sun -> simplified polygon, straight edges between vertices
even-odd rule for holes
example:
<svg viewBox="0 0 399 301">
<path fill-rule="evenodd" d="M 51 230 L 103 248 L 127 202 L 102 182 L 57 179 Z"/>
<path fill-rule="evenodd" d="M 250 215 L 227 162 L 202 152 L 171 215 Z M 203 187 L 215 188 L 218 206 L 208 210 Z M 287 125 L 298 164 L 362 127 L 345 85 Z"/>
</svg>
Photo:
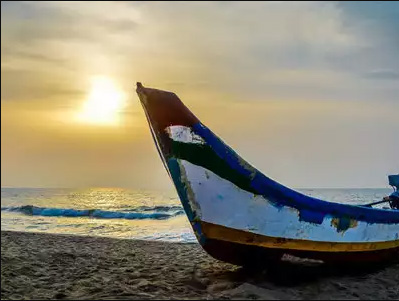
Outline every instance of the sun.
<svg viewBox="0 0 399 301">
<path fill-rule="evenodd" d="M 87 99 L 83 104 L 81 109 L 77 115 L 77 119 L 81 122 L 98 125 L 117 125 L 120 121 L 120 116 L 126 104 L 126 98 L 123 92 L 115 84 L 110 78 L 102 76 L 98 76 L 93 78 L 90 92 Z"/>
</svg>

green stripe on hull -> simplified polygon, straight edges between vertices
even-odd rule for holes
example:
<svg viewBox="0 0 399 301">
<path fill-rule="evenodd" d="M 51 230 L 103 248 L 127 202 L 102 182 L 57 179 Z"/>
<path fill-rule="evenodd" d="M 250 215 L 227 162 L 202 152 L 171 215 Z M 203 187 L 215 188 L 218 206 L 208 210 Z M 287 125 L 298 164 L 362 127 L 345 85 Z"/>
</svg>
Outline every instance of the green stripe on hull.
<svg viewBox="0 0 399 301">
<path fill-rule="evenodd" d="M 257 193 L 251 186 L 251 179 L 241 174 L 230 168 L 230 166 L 214 152 L 210 146 L 204 144 L 192 143 L 186 143 L 174 141 L 173 140 L 171 148 L 172 156 L 180 159 L 185 160 L 191 163 L 205 168 L 211 171 L 216 174 L 220 177 L 225 179 L 233 183 L 237 186 L 244 190 L 252 193 L 257 194 Z"/>
</svg>

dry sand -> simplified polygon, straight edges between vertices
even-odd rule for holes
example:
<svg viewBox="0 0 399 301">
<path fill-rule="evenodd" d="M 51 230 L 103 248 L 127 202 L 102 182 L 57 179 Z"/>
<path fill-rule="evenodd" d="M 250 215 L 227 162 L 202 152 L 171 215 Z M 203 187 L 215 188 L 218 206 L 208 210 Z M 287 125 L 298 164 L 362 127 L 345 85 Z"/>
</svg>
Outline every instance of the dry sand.
<svg viewBox="0 0 399 301">
<path fill-rule="evenodd" d="M 1 299 L 216 299 L 399 299 L 399 262 L 384 267 L 362 268 L 330 266 L 299 260 L 284 261 L 261 271 L 251 271 L 217 261 L 209 256 L 196 244 L 186 244 L 60 235 L 8 232 L 1 232 Z"/>
</svg>

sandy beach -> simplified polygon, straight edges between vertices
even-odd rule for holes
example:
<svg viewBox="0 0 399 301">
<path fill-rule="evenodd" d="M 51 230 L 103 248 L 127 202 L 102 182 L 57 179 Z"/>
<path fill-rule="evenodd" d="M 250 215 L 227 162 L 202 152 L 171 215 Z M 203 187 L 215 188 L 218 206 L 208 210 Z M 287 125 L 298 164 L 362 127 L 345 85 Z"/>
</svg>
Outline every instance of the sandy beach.
<svg viewBox="0 0 399 301">
<path fill-rule="evenodd" d="M 187 244 L 77 236 L 43 234 L 1 231 L 1 296 L 2 300 L 13 299 L 399 299 L 399 263 L 394 263 L 387 266 L 357 268 L 349 267 L 326 266 L 320 263 L 293 259 L 283 261 L 262 271 L 251 271 L 215 260 L 209 256 L 196 244 Z"/>
</svg>

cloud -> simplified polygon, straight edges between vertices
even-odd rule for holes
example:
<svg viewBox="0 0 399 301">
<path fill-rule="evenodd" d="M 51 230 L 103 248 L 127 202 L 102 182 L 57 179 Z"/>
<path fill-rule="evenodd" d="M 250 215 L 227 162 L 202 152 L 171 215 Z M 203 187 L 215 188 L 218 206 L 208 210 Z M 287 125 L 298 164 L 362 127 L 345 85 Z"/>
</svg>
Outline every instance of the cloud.
<svg viewBox="0 0 399 301">
<path fill-rule="evenodd" d="M 364 78 L 375 79 L 379 79 L 398 80 L 399 78 L 399 70 L 375 70 L 368 72 L 364 75 L 366 77 Z"/>
<path fill-rule="evenodd" d="M 352 1 L 341 1 L 336 4 L 340 8 L 344 23 L 344 30 L 350 34 L 357 36 L 366 43 L 364 47 L 359 48 L 355 54 L 349 54 L 335 60 L 334 63 L 341 68 L 345 66 L 348 70 L 368 72 L 370 70 L 380 70 L 384 69 L 399 70 L 399 61 L 397 57 L 399 50 L 399 36 L 396 31 L 399 27 L 399 3 L 394 1 L 390 2 L 384 1 L 356 2 Z"/>
<path fill-rule="evenodd" d="M 368 70 L 396 69 L 399 64 L 395 62 L 396 55 L 393 33 L 388 24 L 395 25 L 399 16 L 393 8 L 389 11 L 379 4 L 342 4 L 335 2 L 293 2 L 289 4 L 282 2 L 234 2 L 230 3 L 208 2 L 151 2 L 147 3 L 129 2 L 44 2 L 33 3 L 26 2 L 2 4 L 2 28 L 8 28 L 2 32 L 2 66 L 12 66 L 22 71 L 28 69 L 34 73 L 38 66 L 45 64 L 50 68 L 55 68 L 62 78 L 83 77 L 91 74 L 108 72 L 117 77 L 127 85 L 132 80 L 140 79 L 151 84 L 174 88 L 170 83 L 180 82 L 188 94 L 190 89 L 200 90 L 197 82 L 206 83 L 210 92 L 235 95 L 255 99 L 270 98 L 321 98 L 336 95 L 343 99 L 367 99 L 371 88 L 358 79 L 358 74 L 367 74 Z M 352 84 L 347 93 L 331 93 L 345 85 L 350 80 Z"/>
</svg>

